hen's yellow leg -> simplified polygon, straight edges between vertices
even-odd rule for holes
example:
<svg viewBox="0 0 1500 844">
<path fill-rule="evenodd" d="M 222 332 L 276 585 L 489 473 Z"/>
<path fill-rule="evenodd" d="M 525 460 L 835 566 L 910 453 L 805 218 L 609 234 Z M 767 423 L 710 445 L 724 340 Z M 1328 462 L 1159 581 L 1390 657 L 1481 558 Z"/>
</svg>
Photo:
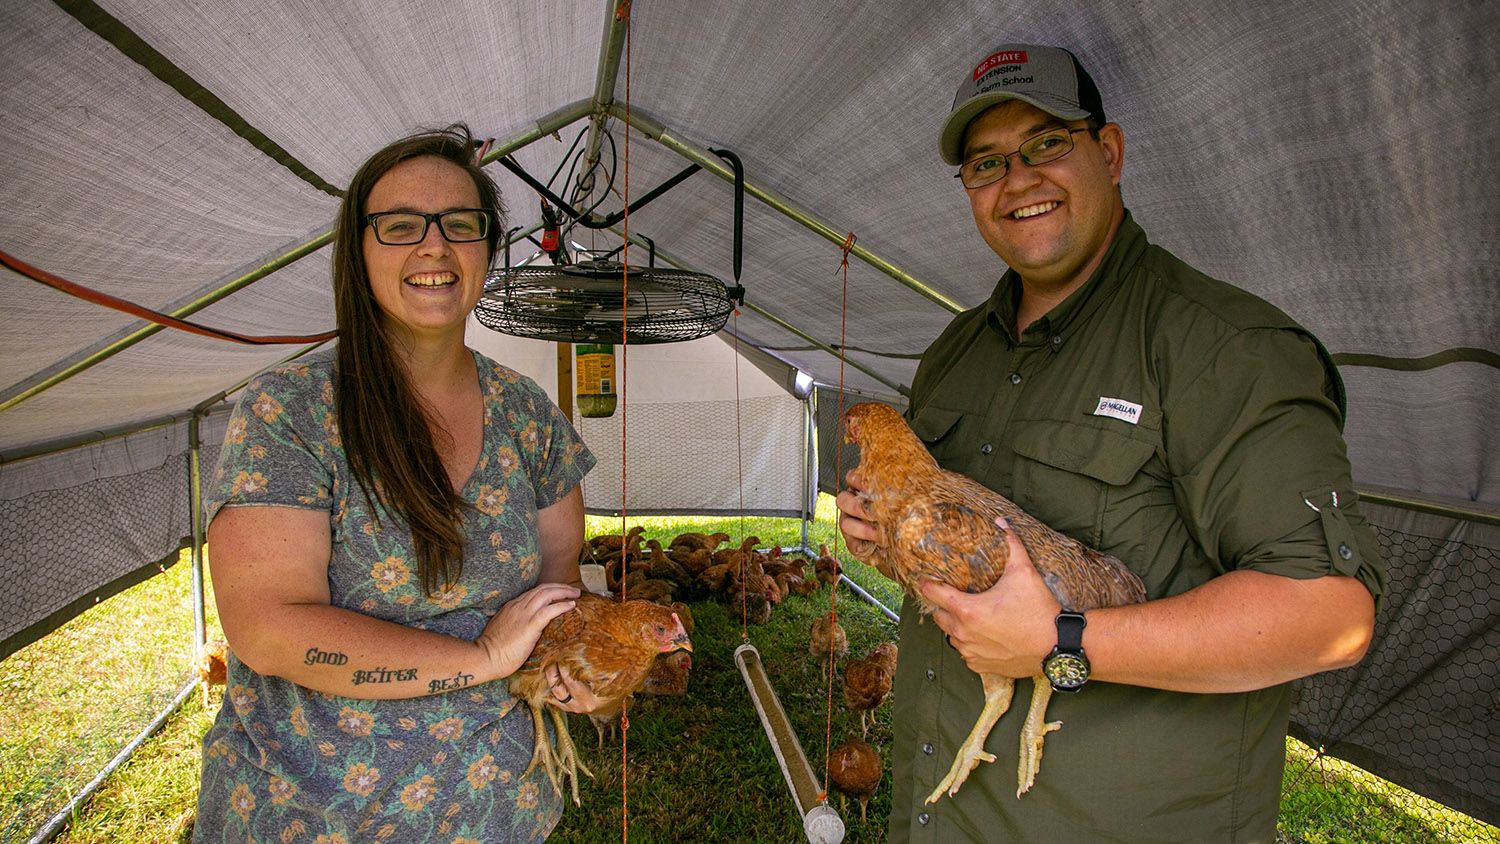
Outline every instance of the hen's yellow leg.
<svg viewBox="0 0 1500 844">
<path fill-rule="evenodd" d="M 996 722 L 1009 708 L 1014 690 L 1014 681 L 1009 678 L 981 674 L 985 697 L 985 705 L 973 729 L 958 751 L 949 772 L 924 802 L 930 804 L 936 802 L 945 791 L 951 796 L 957 792 L 970 773 L 981 762 L 993 762 L 996 757 L 984 750 L 984 743 Z"/>
<path fill-rule="evenodd" d="M 1025 723 L 1020 736 L 1020 753 L 1018 761 L 1018 798 L 1032 787 L 1039 768 L 1045 735 L 1061 728 L 1062 721 L 1044 722 L 1045 711 L 1053 691 L 1050 682 L 1043 676 L 1033 677 L 1034 691 Z"/>
<path fill-rule="evenodd" d="M 593 773 L 581 762 L 567 726 L 565 713 L 559 709 L 548 707 L 554 720 L 556 734 L 558 766 L 562 775 L 570 780 L 571 794 L 576 806 L 581 804 L 578 789 L 578 776 L 579 770 L 593 779 Z"/>
<path fill-rule="evenodd" d="M 545 726 L 545 717 L 537 706 L 530 705 L 534 727 L 534 749 L 532 759 L 522 777 L 527 777 L 541 764 L 556 792 L 561 795 L 561 789 L 557 777 L 555 758 Z"/>
</svg>

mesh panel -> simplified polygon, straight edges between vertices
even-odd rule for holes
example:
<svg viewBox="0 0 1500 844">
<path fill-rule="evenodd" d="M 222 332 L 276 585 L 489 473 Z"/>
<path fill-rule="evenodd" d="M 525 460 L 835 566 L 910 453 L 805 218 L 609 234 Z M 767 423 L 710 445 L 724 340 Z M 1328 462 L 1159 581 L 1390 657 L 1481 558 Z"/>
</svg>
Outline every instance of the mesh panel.
<svg viewBox="0 0 1500 844">
<path fill-rule="evenodd" d="M 628 419 L 627 511 L 636 515 L 730 513 L 796 517 L 802 510 L 804 404 L 790 395 L 738 403 L 728 401 L 634 404 L 610 417 L 579 419 L 579 431 L 599 462 L 583 482 L 585 504 L 592 513 L 619 512 L 621 494 L 621 417 Z M 741 443 L 737 460 L 736 443 Z"/>
<path fill-rule="evenodd" d="M 850 441 L 841 443 L 840 406 L 840 396 L 837 388 L 815 388 L 818 455 L 818 484 L 820 491 L 835 495 L 844 485 L 843 475 L 860 463 L 859 447 Z M 879 399 L 845 390 L 842 400 L 842 409 L 846 411 L 855 404 Z M 904 407 L 887 401 L 890 405 L 904 412 Z"/>
<path fill-rule="evenodd" d="M 1500 566 L 1500 528 L 1364 503 L 1389 569 L 1387 596 L 1377 616 L 1376 634 L 1366 658 L 1354 668 L 1314 676 L 1297 684 L 1292 733 L 1308 744 L 1489 823 L 1500 823 L 1500 769 L 1494 735 L 1500 701 Z"/>
<path fill-rule="evenodd" d="M 159 467 L 127 475 L 99 479 L 64 489 L 37 491 L 28 496 L 0 501 L 0 520 L 7 528 L 0 550 L 0 659 L 48 632 L 94 603 L 155 571 L 155 563 L 174 554 L 191 534 L 187 454 L 170 457 Z"/>
</svg>

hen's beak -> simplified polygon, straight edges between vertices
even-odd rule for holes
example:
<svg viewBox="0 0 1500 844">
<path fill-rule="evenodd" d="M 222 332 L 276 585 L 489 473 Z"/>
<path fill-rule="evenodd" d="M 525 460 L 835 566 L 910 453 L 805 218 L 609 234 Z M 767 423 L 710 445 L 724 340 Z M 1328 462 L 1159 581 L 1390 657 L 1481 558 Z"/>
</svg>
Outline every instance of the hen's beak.
<svg viewBox="0 0 1500 844">
<path fill-rule="evenodd" d="M 673 636 L 670 641 L 673 650 L 681 649 L 691 652 L 692 648 L 691 642 L 688 635 L 676 612 L 672 613 L 675 626 L 675 631 Z"/>
</svg>

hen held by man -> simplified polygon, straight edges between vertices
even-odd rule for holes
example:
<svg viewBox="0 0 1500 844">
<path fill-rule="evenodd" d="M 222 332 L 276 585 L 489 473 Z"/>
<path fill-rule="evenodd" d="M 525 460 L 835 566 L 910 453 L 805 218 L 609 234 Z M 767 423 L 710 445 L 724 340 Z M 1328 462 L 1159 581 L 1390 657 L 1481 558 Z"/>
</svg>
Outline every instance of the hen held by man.
<svg viewBox="0 0 1500 844">
<path fill-rule="evenodd" d="M 895 409 L 877 402 L 853 405 L 844 415 L 845 435 L 860 448 L 861 501 L 880 536 L 867 561 L 902 586 L 920 605 L 924 616 L 934 609 L 925 603 L 917 584 L 929 579 L 972 594 L 991 588 L 1005 570 L 1009 547 L 996 517 L 1002 517 L 1017 535 L 1052 594 L 1064 609 L 1077 612 L 1144 601 L 1144 585 L 1123 563 L 1045 526 L 1006 498 L 963 475 L 942 469 Z M 932 804 L 945 792 L 955 795 L 974 768 L 997 758 L 983 749 L 987 736 L 1011 703 L 1015 682 L 1009 677 L 980 674 L 986 701 L 976 724 L 958 752 L 949 772 L 926 800 Z M 1044 715 L 1053 690 L 1038 668 L 1032 701 L 1021 735 L 1018 763 L 1018 797 L 1030 789 L 1039 769 L 1045 735 L 1062 727 L 1060 722 L 1045 723 Z"/>
</svg>

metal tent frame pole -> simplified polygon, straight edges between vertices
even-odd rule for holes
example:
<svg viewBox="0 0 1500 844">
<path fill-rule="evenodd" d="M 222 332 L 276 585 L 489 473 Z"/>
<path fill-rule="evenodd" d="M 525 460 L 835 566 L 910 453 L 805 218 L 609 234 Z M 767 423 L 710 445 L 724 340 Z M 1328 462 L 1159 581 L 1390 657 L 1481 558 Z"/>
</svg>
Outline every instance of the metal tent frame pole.
<svg viewBox="0 0 1500 844">
<path fill-rule="evenodd" d="M 620 103 L 611 103 L 611 112 L 637 130 L 688 160 L 728 181 L 734 181 L 734 173 L 720 158 L 692 142 L 675 134 L 659 121 L 637 107 L 633 107 L 628 117 Z M 746 177 L 744 181 L 745 191 L 780 213 L 842 248 L 848 233 L 838 229 L 782 196 Z M 953 313 L 961 312 L 966 309 L 957 302 L 884 258 L 856 243 L 848 250 L 850 254 Z"/>
<path fill-rule="evenodd" d="M 743 306 L 833 356 L 838 357 L 839 353 L 836 348 L 819 340 L 801 329 L 747 300 Z M 890 388 L 901 395 L 909 395 L 909 388 L 885 377 L 878 372 L 856 361 L 845 358 L 847 364 Z M 656 257 L 679 269 L 694 272 L 698 272 L 685 263 L 672 257 L 670 253 L 657 246 L 653 248 Z M 642 242 L 639 235 L 633 234 L 630 237 L 631 242 L 644 247 L 651 248 L 649 244 Z M 617 227 L 611 227 L 610 231 L 622 237 L 624 233 Z"/>
<path fill-rule="evenodd" d="M 173 700 L 124 748 L 100 770 L 90 782 L 86 785 L 29 840 L 27 844 L 42 844 L 51 840 L 64 829 L 74 813 L 102 784 L 111 773 L 126 762 L 145 742 L 148 738 L 160 729 L 169 717 L 179 709 L 197 685 L 195 681 L 190 681 L 180 689 Z"/>
</svg>

